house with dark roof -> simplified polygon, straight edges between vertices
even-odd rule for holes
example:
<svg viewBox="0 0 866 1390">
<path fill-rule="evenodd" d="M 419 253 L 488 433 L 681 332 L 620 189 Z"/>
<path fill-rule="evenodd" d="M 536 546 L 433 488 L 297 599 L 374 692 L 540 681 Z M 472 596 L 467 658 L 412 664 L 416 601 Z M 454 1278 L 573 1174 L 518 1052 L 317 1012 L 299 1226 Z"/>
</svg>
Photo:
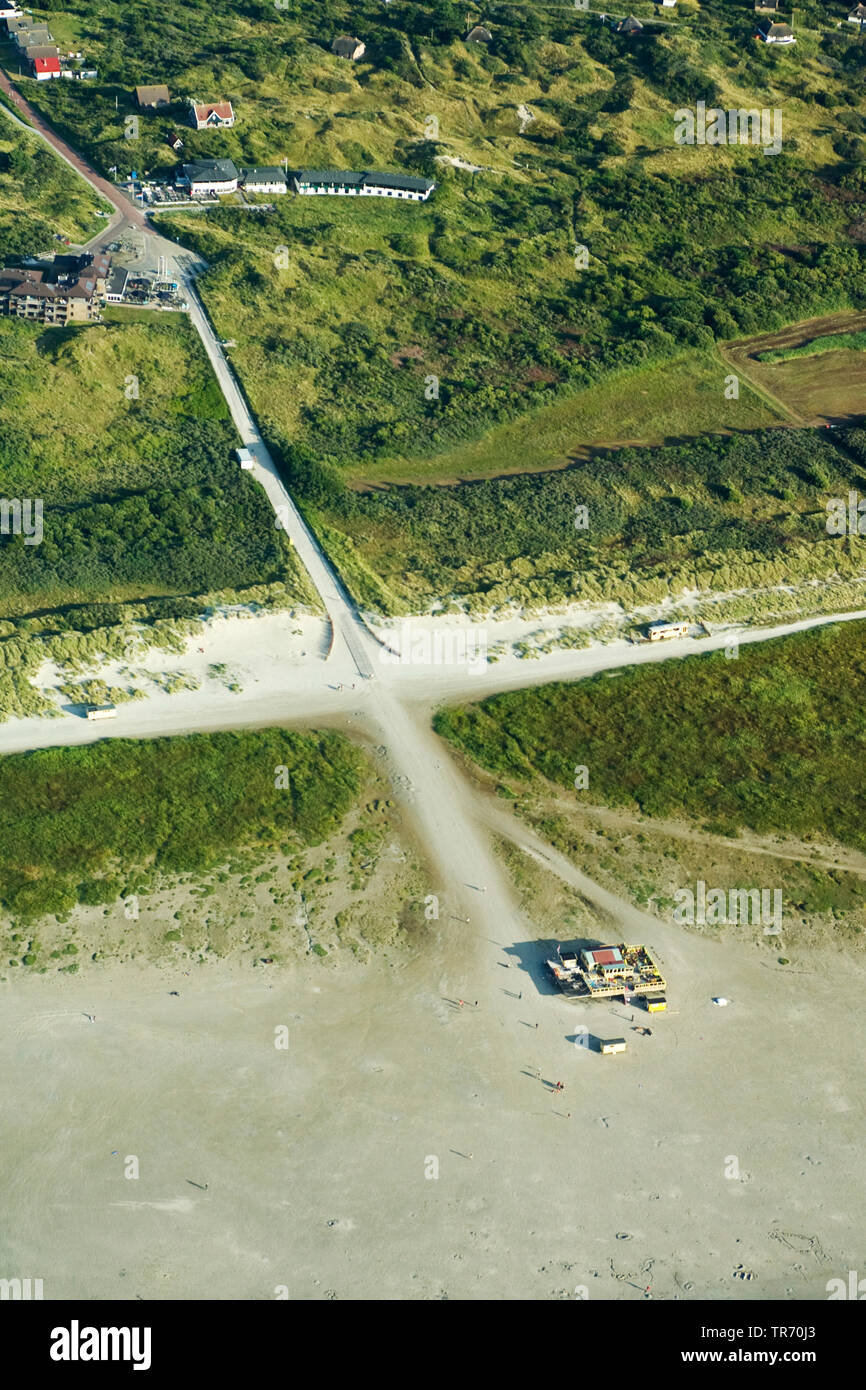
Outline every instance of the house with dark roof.
<svg viewBox="0 0 866 1390">
<path fill-rule="evenodd" d="M 202 103 L 190 102 L 190 122 L 198 130 L 233 126 L 235 118 L 231 101 L 221 101 L 216 103 Z"/>
<path fill-rule="evenodd" d="M 866 23 L 866 5 L 860 3 L 848 14 L 847 22 L 859 25 Z"/>
<path fill-rule="evenodd" d="M 331 48 L 332 53 L 339 57 L 353 61 L 358 61 L 366 51 L 366 45 L 360 39 L 346 35 L 335 37 L 332 43 Z"/>
<path fill-rule="evenodd" d="M 280 166 L 263 166 L 240 170 L 240 184 L 245 193 L 284 194 L 288 193 L 288 177 L 285 169 Z"/>
<path fill-rule="evenodd" d="M 126 284 L 129 277 L 129 270 L 118 266 L 111 271 L 105 290 L 105 298 L 107 303 L 122 303 L 125 296 Z"/>
<path fill-rule="evenodd" d="M 175 180 L 177 186 L 188 189 L 192 197 L 209 194 L 227 194 L 238 190 L 239 172 L 232 159 L 216 159 L 195 161 L 183 164 L 180 172 Z"/>
<path fill-rule="evenodd" d="M 32 63 L 36 58 L 59 57 L 59 48 L 55 45 L 48 44 L 44 45 L 28 45 L 23 51 L 28 62 Z"/>
<path fill-rule="evenodd" d="M 368 196 L 388 197 L 414 201 L 426 201 L 435 186 L 432 179 L 402 174 L 329 170 L 297 170 L 292 181 L 297 194 L 307 195 Z"/>
<path fill-rule="evenodd" d="M 639 20 L 633 16 L 629 16 L 615 24 L 615 32 L 630 35 L 636 35 L 642 32 L 644 28 L 643 24 Z"/>
<path fill-rule="evenodd" d="M 86 266 L 79 272 L 67 273 L 50 265 L 45 267 L 9 268 L 0 271 L 0 315 L 20 317 L 32 321 L 58 325 L 65 325 L 71 322 L 86 322 L 98 318 L 99 309 L 97 279 L 90 266 Z"/>
<path fill-rule="evenodd" d="M 184 147 L 184 142 L 177 132 L 171 132 L 166 138 L 167 144 L 176 152 Z"/>
<path fill-rule="evenodd" d="M 766 19 L 758 27 L 756 36 L 762 39 L 765 43 L 774 44 L 793 45 L 796 41 L 791 25 L 784 23 L 777 23 Z"/>
<path fill-rule="evenodd" d="M 87 252 L 55 255 L 52 262 L 44 266 L 44 276 L 46 283 L 53 284 L 69 283 L 83 276 L 94 281 L 96 293 L 101 294 L 105 291 L 111 265 L 111 255 L 104 251 L 93 253 Z"/>
<path fill-rule="evenodd" d="M 466 36 L 466 42 L 489 44 L 493 41 L 493 36 L 491 32 L 486 26 L 479 24 L 472 28 Z"/>
<path fill-rule="evenodd" d="M 11 16 L 7 16 L 5 20 L 7 33 L 14 40 L 20 31 L 29 29 L 35 27 L 34 21 L 26 17 L 20 11 L 15 15 Z"/>
<path fill-rule="evenodd" d="M 165 84 L 139 86 L 135 88 L 136 101 L 140 109 L 156 109 L 170 104 L 170 92 Z"/>
<path fill-rule="evenodd" d="M 30 23 L 17 29 L 13 36 L 17 47 L 22 51 L 29 45 L 38 45 L 49 44 L 53 42 L 53 37 L 48 27 L 41 23 Z"/>
</svg>

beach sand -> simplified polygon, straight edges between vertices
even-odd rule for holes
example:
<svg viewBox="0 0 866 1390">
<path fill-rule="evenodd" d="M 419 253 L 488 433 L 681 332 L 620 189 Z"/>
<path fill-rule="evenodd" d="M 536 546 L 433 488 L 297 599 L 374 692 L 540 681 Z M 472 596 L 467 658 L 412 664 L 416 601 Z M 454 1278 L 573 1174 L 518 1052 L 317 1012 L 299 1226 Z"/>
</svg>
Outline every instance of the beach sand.
<svg viewBox="0 0 866 1390">
<path fill-rule="evenodd" d="M 576 1007 L 551 990 L 539 969 L 545 949 L 534 941 L 477 939 L 470 925 L 438 923 L 425 950 L 361 965 L 317 963 L 272 973 L 223 964 L 186 978 L 128 964 L 61 980 L 33 978 L 3 986 L 2 1036 L 5 1070 L 2 1276 L 43 1278 L 46 1298 L 272 1299 L 283 1286 L 291 1299 L 460 1299 L 645 1298 L 682 1299 L 822 1299 L 827 1280 L 856 1269 L 865 1203 L 859 1173 L 862 1097 L 855 1046 L 863 970 L 829 957 L 798 976 L 771 968 L 766 954 L 742 942 L 718 944 L 658 923 L 654 944 L 669 978 L 669 1013 L 652 1018 L 621 1004 Z M 598 1036 L 627 1036 L 628 1053 L 609 1057 L 573 1044 L 578 1023 Z M 649 1039 L 630 1031 L 631 1014 L 653 1029 Z M 124 1177 L 128 1155 L 137 1157 L 139 1178 Z M 288 1048 L 274 1046 L 279 1026 L 288 1029 Z"/>
</svg>

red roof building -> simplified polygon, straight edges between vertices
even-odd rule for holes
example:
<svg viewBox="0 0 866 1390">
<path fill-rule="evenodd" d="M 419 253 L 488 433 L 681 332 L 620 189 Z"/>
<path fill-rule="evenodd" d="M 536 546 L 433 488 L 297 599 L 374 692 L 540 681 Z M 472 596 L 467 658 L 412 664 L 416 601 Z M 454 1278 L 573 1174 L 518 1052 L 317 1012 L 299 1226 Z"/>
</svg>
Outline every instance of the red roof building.
<svg viewBox="0 0 866 1390">
<path fill-rule="evenodd" d="M 61 69 L 59 57 L 38 57 L 33 59 L 31 65 L 33 74 L 37 81 L 61 77 Z"/>
<path fill-rule="evenodd" d="M 192 103 L 190 116 L 192 124 L 199 130 L 214 127 L 229 127 L 233 125 L 235 118 L 231 101 L 222 101 L 206 104 Z"/>
</svg>

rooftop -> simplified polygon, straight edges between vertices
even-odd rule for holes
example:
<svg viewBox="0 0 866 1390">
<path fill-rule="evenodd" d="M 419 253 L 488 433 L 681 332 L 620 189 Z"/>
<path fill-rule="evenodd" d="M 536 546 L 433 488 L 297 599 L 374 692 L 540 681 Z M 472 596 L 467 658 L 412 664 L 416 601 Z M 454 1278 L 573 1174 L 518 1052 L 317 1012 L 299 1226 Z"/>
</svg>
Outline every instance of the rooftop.
<svg viewBox="0 0 866 1390">
<path fill-rule="evenodd" d="M 286 170 L 281 166 L 260 166 L 251 168 L 245 168 L 240 171 L 241 178 L 245 181 L 278 182 L 287 180 Z"/>
<path fill-rule="evenodd" d="M 231 102 L 224 101 L 213 103 L 193 103 L 196 119 L 200 121 L 208 119 L 211 115 L 215 115 L 220 119 L 224 120 L 233 119 L 233 111 Z"/>
<path fill-rule="evenodd" d="M 334 170 L 318 170 L 300 169 L 296 173 L 297 182 L 304 184 L 326 184 L 352 186 L 368 186 L 398 189 L 421 192 L 431 190 L 434 186 L 433 180 L 412 175 L 368 171 L 362 172 Z"/>
<path fill-rule="evenodd" d="M 170 103 L 169 88 L 165 85 L 154 85 L 146 86 L 137 86 L 135 90 L 137 101 L 141 104 L 146 105 L 161 102 Z"/>
<path fill-rule="evenodd" d="M 183 176 L 190 180 L 204 180 L 209 178 L 222 181 L 237 179 L 239 175 L 237 168 L 232 159 L 223 159 L 201 160 L 182 164 Z"/>
</svg>

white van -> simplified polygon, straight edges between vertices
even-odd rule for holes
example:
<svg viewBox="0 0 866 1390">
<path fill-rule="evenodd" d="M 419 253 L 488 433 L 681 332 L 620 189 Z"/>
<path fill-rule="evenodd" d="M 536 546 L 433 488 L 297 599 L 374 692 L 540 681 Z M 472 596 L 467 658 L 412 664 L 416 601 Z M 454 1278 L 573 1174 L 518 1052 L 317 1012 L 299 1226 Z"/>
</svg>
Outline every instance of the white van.
<svg viewBox="0 0 866 1390">
<path fill-rule="evenodd" d="M 673 623 L 662 621 L 658 621 L 649 625 L 648 630 L 649 641 L 655 641 L 673 638 L 681 638 L 688 635 L 690 624 L 686 622 Z"/>
<path fill-rule="evenodd" d="M 117 713 L 117 708 L 113 705 L 107 705 L 103 706 L 88 706 L 86 716 L 88 720 L 96 720 L 116 717 Z"/>
</svg>

